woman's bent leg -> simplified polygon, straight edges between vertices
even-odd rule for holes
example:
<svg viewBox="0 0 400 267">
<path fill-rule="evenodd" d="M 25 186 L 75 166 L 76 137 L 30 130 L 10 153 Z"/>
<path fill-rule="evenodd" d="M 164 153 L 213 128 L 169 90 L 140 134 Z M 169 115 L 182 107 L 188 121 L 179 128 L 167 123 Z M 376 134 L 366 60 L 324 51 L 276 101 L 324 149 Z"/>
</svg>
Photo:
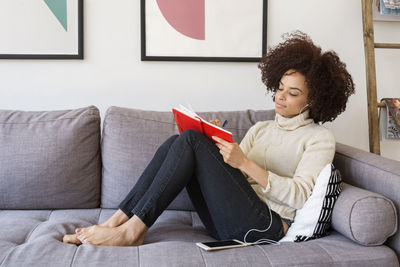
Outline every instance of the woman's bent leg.
<svg viewBox="0 0 400 267">
<path fill-rule="evenodd" d="M 163 163 L 171 145 L 176 139 L 179 135 L 173 135 L 166 140 L 157 150 L 155 154 L 150 162 L 134 186 L 122 202 L 118 206 L 121 211 L 123 211 L 130 219 L 133 215 L 132 210 L 136 205 L 137 203 L 145 193 L 152 183 L 155 176 Z"/>
<path fill-rule="evenodd" d="M 78 234 L 78 238 L 84 243 L 99 245 L 140 245 L 143 241 L 147 230 L 170 203 L 186 185 L 191 178 L 194 167 L 194 154 L 193 149 L 194 145 L 190 132 L 183 132 L 179 137 L 171 138 L 162 145 L 142 175 L 137 183 L 122 203 L 121 208 L 127 208 L 131 205 L 134 206 L 132 210 L 127 210 L 132 216 L 128 221 L 116 228 L 108 228 L 96 226 L 84 229 Z"/>
<path fill-rule="evenodd" d="M 184 188 L 191 178 L 195 167 L 195 156 L 194 152 L 195 148 L 198 144 L 191 138 L 192 132 L 199 134 L 192 130 L 182 132 L 182 133 L 171 145 L 166 156 L 148 189 L 136 204 L 131 213 L 139 217 L 149 229 L 158 217 Z"/>
<path fill-rule="evenodd" d="M 270 211 L 266 205 L 261 201 L 239 170 L 231 167 L 225 163 L 212 141 L 195 131 L 190 130 L 182 133 L 172 144 L 164 160 L 150 185 L 131 212 L 134 216 L 125 223 L 116 228 L 98 228 L 92 234 L 87 229 L 81 236 L 89 242 L 117 245 L 121 242 L 140 245 L 147 230 L 182 189 L 187 185 L 189 193 L 200 216 L 205 223 L 207 228 L 213 232 L 218 239 L 231 238 L 236 238 L 242 240 L 245 234 L 250 228 L 265 229 L 273 218 L 271 229 L 261 234 L 250 235 L 246 241 L 250 242 L 262 238 L 277 240 L 284 236 L 279 214 Z M 131 236 L 131 238 L 120 240 L 123 236 Z M 120 234 L 119 229 L 123 229 L 124 235 Z M 110 236 L 115 239 L 110 242 Z"/>
<path fill-rule="evenodd" d="M 279 240 L 283 235 L 283 226 L 279 215 L 269 209 L 265 203 L 261 201 L 239 169 L 230 166 L 224 162 L 219 150 L 211 140 L 196 131 L 190 130 L 183 132 L 171 145 L 166 157 L 149 188 L 131 212 L 139 217 L 149 228 L 181 190 L 186 186 L 195 207 L 204 223 L 211 234 L 219 239 L 234 238 L 242 240 L 249 229 L 265 230 L 271 222 L 270 230 L 261 233 L 255 231 L 248 235 L 246 242 L 252 242 L 264 238 Z"/>
<path fill-rule="evenodd" d="M 174 135 L 167 139 L 157 150 L 153 158 L 148 165 L 135 185 L 127 195 L 123 201 L 119 204 L 119 208 L 108 220 L 98 226 L 116 227 L 128 221 L 133 215 L 131 211 L 133 209 L 137 202 L 146 191 L 152 182 L 155 175 L 160 167 L 168 152 L 170 145 L 174 142 L 178 135 Z M 79 244 L 81 243 L 76 234 L 67 234 L 69 235 L 64 235 L 63 240 L 66 243 L 70 243 Z M 83 229 L 91 228 L 87 227 L 85 228 L 77 228 L 74 232 L 79 233 Z"/>
<path fill-rule="evenodd" d="M 254 242 L 260 239 L 265 238 L 277 241 L 283 237 L 283 228 L 280 216 L 269 208 L 257 195 L 239 169 L 234 168 L 224 162 L 219 150 L 212 141 L 202 135 L 192 134 L 196 136 L 197 144 L 195 152 L 195 171 L 193 175 L 193 179 L 187 184 L 187 190 L 195 208 L 207 229 L 212 236 L 218 239 L 229 239 L 234 238 L 244 241 L 244 237 L 250 229 L 266 230 L 271 223 L 269 230 L 263 232 L 253 231 L 247 235 L 245 242 Z"/>
</svg>

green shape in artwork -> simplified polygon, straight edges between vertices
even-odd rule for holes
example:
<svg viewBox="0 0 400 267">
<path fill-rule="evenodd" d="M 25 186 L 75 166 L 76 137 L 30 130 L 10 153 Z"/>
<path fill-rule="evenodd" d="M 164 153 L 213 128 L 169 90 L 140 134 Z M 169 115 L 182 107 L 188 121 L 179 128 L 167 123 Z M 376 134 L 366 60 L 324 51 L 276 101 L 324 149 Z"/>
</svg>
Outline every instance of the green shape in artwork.
<svg viewBox="0 0 400 267">
<path fill-rule="evenodd" d="M 64 28 L 66 32 L 67 30 L 67 0 L 44 0 L 44 1 L 61 24 Z"/>
</svg>

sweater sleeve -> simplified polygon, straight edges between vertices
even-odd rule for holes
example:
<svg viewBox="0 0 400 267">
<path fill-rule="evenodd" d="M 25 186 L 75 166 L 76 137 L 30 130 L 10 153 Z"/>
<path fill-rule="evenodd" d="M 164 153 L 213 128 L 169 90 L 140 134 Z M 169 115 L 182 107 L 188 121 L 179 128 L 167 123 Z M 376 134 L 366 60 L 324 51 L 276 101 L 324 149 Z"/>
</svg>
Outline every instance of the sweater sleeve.
<svg viewBox="0 0 400 267">
<path fill-rule="evenodd" d="M 250 127 L 248 131 L 246 133 L 244 137 L 241 141 L 239 145 L 239 146 L 245 155 L 247 155 L 251 148 L 252 148 L 255 138 L 257 130 L 259 127 L 261 122 L 257 122 L 257 123 Z"/>
<path fill-rule="evenodd" d="M 246 133 L 244 137 L 241 141 L 239 145 L 239 146 L 245 155 L 247 155 L 253 146 L 255 138 L 256 138 L 256 134 L 262 123 L 263 122 L 258 122 L 251 127 L 249 129 Z M 244 172 L 242 171 L 241 170 L 242 173 L 247 179 L 250 184 L 256 184 L 256 182 Z"/>
<path fill-rule="evenodd" d="M 335 150 L 335 139 L 330 130 L 325 129 L 306 142 L 304 152 L 299 162 L 293 177 L 285 177 L 269 171 L 268 183 L 266 188 L 262 188 L 263 193 L 272 200 L 278 203 L 297 209 L 301 209 L 308 198 L 311 194 L 317 178 L 319 174 L 325 166 L 333 161 Z"/>
</svg>

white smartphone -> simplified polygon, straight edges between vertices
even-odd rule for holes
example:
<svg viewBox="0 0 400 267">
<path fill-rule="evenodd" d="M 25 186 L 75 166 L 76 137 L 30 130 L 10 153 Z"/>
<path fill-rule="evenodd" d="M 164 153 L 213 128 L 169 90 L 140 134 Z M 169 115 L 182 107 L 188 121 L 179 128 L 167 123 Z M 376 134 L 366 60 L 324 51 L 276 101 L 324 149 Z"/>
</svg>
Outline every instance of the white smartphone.
<svg viewBox="0 0 400 267">
<path fill-rule="evenodd" d="M 203 249 L 208 251 L 225 249 L 232 248 L 242 247 L 247 246 L 246 244 L 238 240 L 234 239 L 230 240 L 225 240 L 209 242 L 202 242 L 196 243 L 196 245 Z"/>
</svg>

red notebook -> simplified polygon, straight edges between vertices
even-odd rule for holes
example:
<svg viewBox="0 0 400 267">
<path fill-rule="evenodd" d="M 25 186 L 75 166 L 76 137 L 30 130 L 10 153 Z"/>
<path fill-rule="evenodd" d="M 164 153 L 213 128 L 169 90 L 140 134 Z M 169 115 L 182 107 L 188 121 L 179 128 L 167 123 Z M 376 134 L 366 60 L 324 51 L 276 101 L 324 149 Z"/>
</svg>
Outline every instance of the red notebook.
<svg viewBox="0 0 400 267">
<path fill-rule="evenodd" d="M 192 129 L 197 131 L 203 134 L 209 138 L 214 142 L 215 142 L 212 136 L 216 136 L 221 138 L 227 141 L 232 143 L 232 133 L 224 129 L 206 121 L 201 118 L 195 113 L 189 110 L 182 106 L 179 108 L 174 108 L 172 109 L 174 117 L 180 133 L 188 129 Z"/>
</svg>

